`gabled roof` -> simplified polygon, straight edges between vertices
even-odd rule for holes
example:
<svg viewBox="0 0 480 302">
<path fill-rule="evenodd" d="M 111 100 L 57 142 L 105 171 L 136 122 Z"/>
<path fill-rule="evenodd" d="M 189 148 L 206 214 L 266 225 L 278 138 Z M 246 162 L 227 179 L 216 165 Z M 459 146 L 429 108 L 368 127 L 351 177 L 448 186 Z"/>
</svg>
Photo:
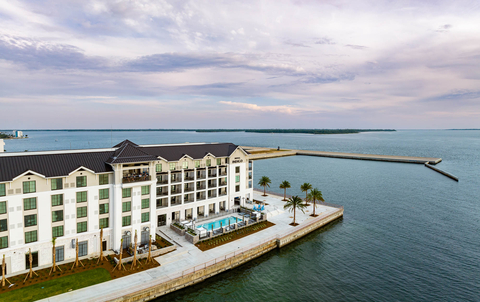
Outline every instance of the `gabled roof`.
<svg viewBox="0 0 480 302">
<path fill-rule="evenodd" d="M 134 143 L 127 139 L 128 140 L 125 140 L 114 146 L 113 148 L 117 148 L 122 147 L 127 144 L 134 145 L 132 146 L 138 147 L 138 145 Z"/>
<path fill-rule="evenodd" d="M 157 157 L 152 155 L 145 152 L 137 145 L 127 140 L 119 144 L 120 146 L 115 152 L 111 158 L 106 161 L 110 164 L 129 163 L 149 161 L 153 161 L 157 160 Z"/>
</svg>

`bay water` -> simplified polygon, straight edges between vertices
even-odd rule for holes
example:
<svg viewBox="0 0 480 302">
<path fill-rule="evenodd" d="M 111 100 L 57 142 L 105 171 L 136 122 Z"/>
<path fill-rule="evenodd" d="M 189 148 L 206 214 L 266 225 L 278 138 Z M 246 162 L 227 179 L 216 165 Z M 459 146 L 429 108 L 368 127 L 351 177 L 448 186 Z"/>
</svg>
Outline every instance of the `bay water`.
<svg viewBox="0 0 480 302">
<path fill-rule="evenodd" d="M 421 165 L 300 156 L 263 160 L 254 162 L 254 185 L 262 175 L 269 176 L 272 181 L 270 190 L 283 193 L 278 187 L 281 181 L 288 180 L 292 186 L 286 193 L 303 196 L 299 186 L 306 181 L 321 190 L 326 201 L 344 206 L 344 217 L 281 249 L 275 250 L 240 267 L 216 276 L 196 285 L 160 298 L 156 301 L 407 301 L 480 301 L 480 130 L 402 130 L 394 132 L 379 132 L 333 135 L 232 133 L 211 133 L 152 131 L 24 131 L 28 139 L 6 140 L 6 151 L 108 148 L 125 139 L 141 144 L 197 142 L 230 142 L 240 145 L 391 155 L 440 157 L 444 160 L 436 166 L 459 177 L 460 181 L 456 182 Z"/>
</svg>

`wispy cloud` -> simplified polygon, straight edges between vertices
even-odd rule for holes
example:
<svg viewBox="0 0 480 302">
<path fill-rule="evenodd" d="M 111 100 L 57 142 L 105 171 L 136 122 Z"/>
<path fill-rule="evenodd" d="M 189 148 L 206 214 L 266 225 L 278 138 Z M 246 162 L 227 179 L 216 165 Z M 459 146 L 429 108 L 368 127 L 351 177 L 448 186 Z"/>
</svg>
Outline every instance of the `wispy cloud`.
<svg viewBox="0 0 480 302">
<path fill-rule="evenodd" d="M 262 106 L 255 104 L 238 102 L 226 101 L 219 101 L 220 104 L 228 105 L 235 108 L 239 109 L 243 109 L 249 111 L 265 112 L 272 113 L 279 113 L 283 114 L 294 115 L 302 112 L 302 110 L 301 109 L 290 106 L 283 105 L 281 106 Z"/>
</svg>

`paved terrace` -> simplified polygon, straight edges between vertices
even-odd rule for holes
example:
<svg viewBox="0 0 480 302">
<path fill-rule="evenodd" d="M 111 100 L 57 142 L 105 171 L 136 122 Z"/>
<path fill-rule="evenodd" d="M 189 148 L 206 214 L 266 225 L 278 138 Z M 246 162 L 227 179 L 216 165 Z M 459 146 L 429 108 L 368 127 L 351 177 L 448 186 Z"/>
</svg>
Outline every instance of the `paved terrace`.
<svg viewBox="0 0 480 302">
<path fill-rule="evenodd" d="M 268 220 L 276 225 L 246 237 L 203 252 L 167 227 L 160 227 L 162 231 L 179 244 L 176 251 L 155 258 L 162 266 L 153 269 L 67 293 L 42 300 L 43 301 L 108 301 L 154 285 L 159 284 L 177 278 L 225 259 L 278 237 L 286 235 L 305 224 L 311 223 L 314 218 L 309 216 L 312 212 L 313 206 L 309 206 L 304 214 L 297 210 L 296 221 L 301 226 L 293 227 L 289 225 L 293 220 L 293 213 L 283 210 L 283 196 L 273 195 L 269 192 L 267 197 L 261 196 L 263 192 L 254 191 L 254 199 L 269 203 L 264 207 L 267 214 Z M 339 210 L 333 206 L 317 205 L 316 212 L 320 216 L 315 219 L 329 215 Z M 246 207 L 252 208 L 254 204 L 245 204 Z"/>
</svg>

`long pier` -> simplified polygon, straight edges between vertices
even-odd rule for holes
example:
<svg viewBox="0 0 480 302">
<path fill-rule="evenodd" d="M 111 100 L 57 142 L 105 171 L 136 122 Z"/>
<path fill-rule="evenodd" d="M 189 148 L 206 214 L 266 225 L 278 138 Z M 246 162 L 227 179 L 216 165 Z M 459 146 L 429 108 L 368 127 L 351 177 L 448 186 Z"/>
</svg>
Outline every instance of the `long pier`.
<svg viewBox="0 0 480 302">
<path fill-rule="evenodd" d="M 250 152 L 249 159 L 256 160 L 280 157 L 297 155 L 314 156 L 349 159 L 394 162 L 408 163 L 423 164 L 427 163 L 435 165 L 443 160 L 440 158 L 418 157 L 406 156 L 384 155 L 366 154 L 352 153 L 319 151 L 307 150 L 280 150 L 258 147 L 251 147 L 245 146 L 243 147 L 246 151 Z"/>
</svg>

